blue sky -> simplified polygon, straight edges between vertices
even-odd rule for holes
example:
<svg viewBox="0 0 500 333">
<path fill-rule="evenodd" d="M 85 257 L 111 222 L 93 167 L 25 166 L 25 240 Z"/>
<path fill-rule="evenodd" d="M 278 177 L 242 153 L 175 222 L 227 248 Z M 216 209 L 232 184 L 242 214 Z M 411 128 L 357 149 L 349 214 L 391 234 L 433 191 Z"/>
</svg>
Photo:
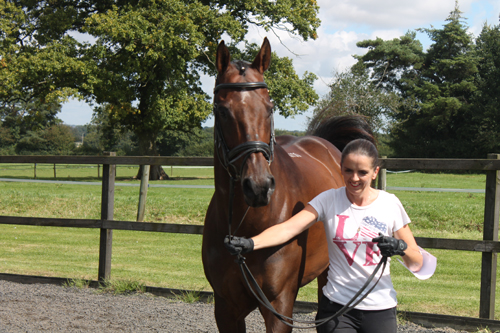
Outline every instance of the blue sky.
<svg viewBox="0 0 500 333">
<path fill-rule="evenodd" d="M 390 39 L 402 36 L 409 30 L 414 30 L 418 28 L 443 27 L 446 19 L 455 6 L 455 0 L 350 0 L 317 0 L 320 7 L 319 16 L 322 22 L 318 32 L 318 39 L 305 42 L 282 32 L 277 32 L 279 39 L 273 33 L 251 28 L 247 37 L 248 41 L 261 44 L 264 37 L 268 37 L 274 50 L 280 56 L 286 56 L 292 59 L 297 73 L 301 75 L 306 71 L 314 73 L 319 77 L 314 86 L 319 96 L 325 96 L 328 92 L 328 85 L 331 81 L 335 71 L 341 71 L 355 63 L 353 54 L 362 54 L 365 50 L 356 48 L 356 42 L 367 39 L 381 38 Z M 459 5 L 470 31 L 474 36 L 478 36 L 485 22 L 494 26 L 499 23 L 500 0 L 460 0 Z M 57 116 L 69 125 L 83 125 L 90 122 L 92 115 L 91 107 L 83 102 L 72 100 L 63 105 L 62 112 Z M 279 129 L 296 130 L 305 130 L 307 126 L 307 117 L 311 115 L 310 111 L 302 115 L 286 118 L 276 114 L 275 127 Z M 214 77 L 203 76 L 202 81 L 203 89 L 210 94 L 213 87 Z M 418 39 L 427 47 L 430 42 L 425 34 L 419 34 Z M 213 119 L 208 119 L 204 125 L 213 127 Z"/>
</svg>

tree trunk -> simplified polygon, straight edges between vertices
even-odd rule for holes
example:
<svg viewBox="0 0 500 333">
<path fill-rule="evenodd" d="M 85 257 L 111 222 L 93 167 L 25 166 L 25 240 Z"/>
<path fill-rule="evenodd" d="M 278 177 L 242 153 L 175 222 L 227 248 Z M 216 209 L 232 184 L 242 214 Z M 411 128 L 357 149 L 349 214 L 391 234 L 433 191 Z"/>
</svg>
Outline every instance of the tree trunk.
<svg viewBox="0 0 500 333">
<path fill-rule="evenodd" d="M 163 180 L 170 179 L 170 178 L 163 169 L 161 165 L 150 165 L 149 181 L 150 180 Z M 141 179 L 142 177 L 142 166 L 140 166 L 140 167 L 137 174 L 135 178 L 137 179 Z"/>
<path fill-rule="evenodd" d="M 157 152 L 156 141 L 156 135 L 152 134 L 145 136 L 138 136 L 139 142 L 139 147 L 141 156 L 158 156 Z M 151 165 L 150 167 L 149 180 L 163 180 L 171 178 L 166 174 L 161 165 Z M 142 175 L 142 165 L 138 171 L 137 176 L 136 174 L 136 179 L 141 179 Z"/>
</svg>

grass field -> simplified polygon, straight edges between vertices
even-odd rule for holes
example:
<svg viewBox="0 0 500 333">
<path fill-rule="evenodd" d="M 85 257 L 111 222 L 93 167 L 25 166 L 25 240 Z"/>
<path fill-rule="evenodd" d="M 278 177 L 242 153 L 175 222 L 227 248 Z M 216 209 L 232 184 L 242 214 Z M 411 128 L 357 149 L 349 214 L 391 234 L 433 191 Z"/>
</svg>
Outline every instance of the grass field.
<svg viewBox="0 0 500 333">
<path fill-rule="evenodd" d="M 39 275 L 93 280 L 97 279 L 99 230 L 86 229 L 6 225 L 0 225 L 0 273 Z M 114 230 L 111 279 L 135 280 L 151 286 L 210 291 L 210 287 L 204 276 L 201 261 L 201 236 Z M 481 253 L 437 250 L 429 249 L 438 259 L 438 270 L 430 280 L 419 281 L 394 260 L 391 269 L 394 284 L 398 293 L 399 309 L 404 310 L 477 317 L 479 309 L 480 271 Z M 411 228 L 416 236 L 467 239 L 481 239 L 484 207 L 484 194 L 427 192 L 419 191 L 395 191 L 407 210 L 412 220 Z M 100 186 L 85 185 L 0 182 L 0 215 L 98 219 L 100 215 Z M 145 221 L 172 223 L 202 224 L 213 189 L 150 188 L 148 192 Z M 402 174 L 387 174 L 387 186 L 431 187 L 484 189 L 485 175 L 470 175 L 406 173 Z M 114 219 L 134 221 L 137 213 L 139 187 L 116 186 L 115 191 L 115 206 Z M 164 168 L 173 179 L 155 183 L 213 185 L 212 169 L 172 168 Z M 96 168 L 63 168 L 58 166 L 57 180 L 99 181 Z M 0 178 L 33 178 L 33 167 L 24 169 L 19 165 L 0 165 Z M 138 171 L 133 167 L 117 167 L 117 182 L 139 184 L 133 177 Z M 316 302 L 316 287 L 314 283 L 301 289 L 299 300 Z M 37 178 L 53 179 L 53 168 L 37 166 Z M 496 301 L 497 318 L 500 318 L 500 301 Z"/>
</svg>

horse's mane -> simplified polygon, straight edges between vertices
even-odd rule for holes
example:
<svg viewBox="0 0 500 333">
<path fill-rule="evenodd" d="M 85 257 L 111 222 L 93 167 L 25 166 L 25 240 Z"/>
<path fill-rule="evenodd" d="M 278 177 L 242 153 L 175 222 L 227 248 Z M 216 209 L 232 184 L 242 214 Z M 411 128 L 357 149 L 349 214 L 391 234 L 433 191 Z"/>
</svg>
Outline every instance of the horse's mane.
<svg viewBox="0 0 500 333">
<path fill-rule="evenodd" d="M 310 126 L 307 134 L 317 136 L 325 139 L 336 146 L 341 152 L 349 142 L 358 139 L 364 139 L 368 140 L 377 146 L 376 140 L 369 125 L 363 116 L 347 115 L 349 116 L 339 116 L 323 119 L 312 127 Z"/>
</svg>

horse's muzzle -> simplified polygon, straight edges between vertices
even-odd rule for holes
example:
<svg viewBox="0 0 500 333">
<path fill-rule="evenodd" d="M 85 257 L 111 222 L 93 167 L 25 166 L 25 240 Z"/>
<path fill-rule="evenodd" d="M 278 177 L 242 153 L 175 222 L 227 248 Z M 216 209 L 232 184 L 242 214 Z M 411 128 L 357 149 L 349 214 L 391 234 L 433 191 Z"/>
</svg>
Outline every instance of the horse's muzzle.
<svg viewBox="0 0 500 333">
<path fill-rule="evenodd" d="M 259 179 L 258 181 L 252 177 L 247 177 L 242 179 L 242 185 L 245 201 L 249 206 L 254 207 L 259 207 L 268 205 L 271 199 L 271 197 L 275 189 L 275 180 L 271 173 L 267 175 L 267 176 Z"/>
</svg>

